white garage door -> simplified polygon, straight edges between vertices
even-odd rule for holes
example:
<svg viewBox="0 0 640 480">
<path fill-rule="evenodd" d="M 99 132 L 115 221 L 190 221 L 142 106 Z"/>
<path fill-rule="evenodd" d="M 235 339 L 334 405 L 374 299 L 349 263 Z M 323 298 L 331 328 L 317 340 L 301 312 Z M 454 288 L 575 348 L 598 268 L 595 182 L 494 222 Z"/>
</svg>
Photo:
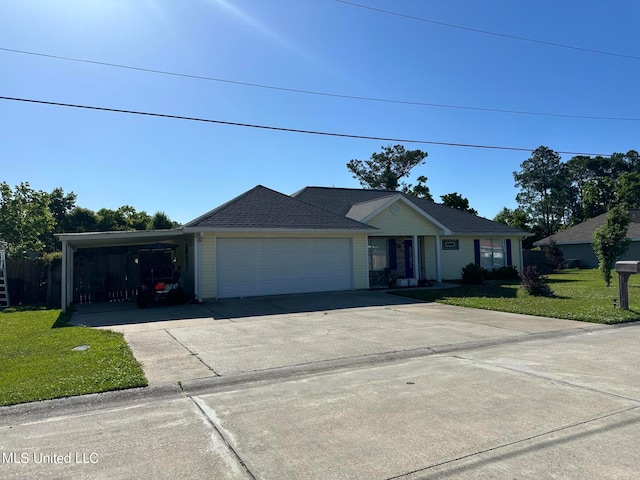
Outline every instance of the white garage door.
<svg viewBox="0 0 640 480">
<path fill-rule="evenodd" d="M 262 238 L 258 239 L 240 238 L 218 238 L 217 243 L 217 269 L 218 297 L 222 298 L 344 290 L 352 289 L 352 260 L 350 239 L 340 238 Z"/>
</svg>

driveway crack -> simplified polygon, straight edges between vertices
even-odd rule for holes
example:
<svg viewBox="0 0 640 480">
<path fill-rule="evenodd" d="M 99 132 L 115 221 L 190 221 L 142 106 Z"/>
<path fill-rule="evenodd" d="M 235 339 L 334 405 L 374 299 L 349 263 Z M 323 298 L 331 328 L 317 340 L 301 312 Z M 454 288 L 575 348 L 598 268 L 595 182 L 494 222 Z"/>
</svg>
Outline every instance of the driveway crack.
<svg viewBox="0 0 640 480">
<path fill-rule="evenodd" d="M 202 360 L 198 354 L 198 353 L 193 351 L 183 343 L 174 336 L 169 330 L 165 329 L 163 330 L 175 341 L 186 350 L 190 353 L 189 354 L 193 356 L 198 360 L 208 369 L 212 372 L 213 372 L 215 376 L 221 376 L 214 369 Z"/>
<path fill-rule="evenodd" d="M 209 413 L 210 408 L 200 400 L 194 397 L 187 395 L 187 397 L 196 407 L 201 413 L 206 421 L 214 430 L 216 435 L 223 443 L 237 465 L 251 480 L 256 480 L 256 476 L 252 472 L 236 451 L 231 443 L 224 434 L 222 428 L 218 426 L 214 419 Z"/>
</svg>

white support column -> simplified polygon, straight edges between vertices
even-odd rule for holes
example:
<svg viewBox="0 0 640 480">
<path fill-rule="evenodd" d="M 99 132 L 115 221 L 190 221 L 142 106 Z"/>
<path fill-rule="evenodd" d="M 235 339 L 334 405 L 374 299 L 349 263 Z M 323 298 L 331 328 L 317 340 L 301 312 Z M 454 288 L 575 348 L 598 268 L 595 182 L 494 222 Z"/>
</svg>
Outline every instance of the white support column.
<svg viewBox="0 0 640 480">
<path fill-rule="evenodd" d="M 518 243 L 519 245 L 519 272 L 522 272 L 524 267 L 523 248 L 523 242 L 521 238 Z"/>
<path fill-rule="evenodd" d="M 194 292 L 196 297 L 196 301 L 200 302 L 202 301 L 201 294 L 201 283 L 200 279 L 201 263 L 201 237 L 202 233 L 196 233 L 194 236 Z"/>
<path fill-rule="evenodd" d="M 68 305 L 67 300 L 68 289 L 67 288 L 67 266 L 68 258 L 67 241 L 63 240 L 62 243 L 62 254 L 61 277 L 61 304 L 62 312 L 65 313 Z"/>
<path fill-rule="evenodd" d="M 436 279 L 438 282 L 442 282 L 441 263 L 441 244 L 440 235 L 436 235 L 435 240 L 436 265 Z"/>
<path fill-rule="evenodd" d="M 414 235 L 412 240 L 413 248 L 413 263 L 414 279 L 419 280 L 421 276 L 419 258 L 419 247 L 418 236 Z"/>
<path fill-rule="evenodd" d="M 67 241 L 62 241 L 62 254 L 61 277 L 61 309 L 64 314 L 73 301 L 73 292 L 74 280 L 73 275 L 74 255 L 73 248 L 69 245 Z"/>
<path fill-rule="evenodd" d="M 370 277 L 371 267 L 370 263 L 369 244 L 369 237 L 370 236 L 366 235 L 366 241 L 365 239 L 366 245 L 365 244 L 366 250 L 366 261 L 367 269 L 366 276 L 367 280 L 366 285 L 367 285 L 367 289 L 371 289 L 370 281 Z M 354 271 L 355 273 L 355 268 Z"/>
<path fill-rule="evenodd" d="M 74 299 L 74 249 L 68 245 L 67 260 L 68 269 L 67 276 L 67 289 L 68 287 L 67 296 L 67 304 L 70 305 L 73 303 Z"/>
</svg>

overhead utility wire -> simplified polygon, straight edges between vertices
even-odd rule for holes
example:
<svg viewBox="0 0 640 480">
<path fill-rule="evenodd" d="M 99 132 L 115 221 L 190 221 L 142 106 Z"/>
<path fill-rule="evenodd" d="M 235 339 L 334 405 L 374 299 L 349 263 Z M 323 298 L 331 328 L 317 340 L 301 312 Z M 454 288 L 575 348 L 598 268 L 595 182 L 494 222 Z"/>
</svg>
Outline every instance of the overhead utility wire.
<svg viewBox="0 0 640 480">
<path fill-rule="evenodd" d="M 636 60 L 640 60 L 640 56 L 630 55 L 585 48 L 564 44 L 513 35 L 500 33 L 452 24 L 428 19 L 381 9 L 344 0 L 335 0 L 336 2 L 364 9 L 366 9 L 386 14 L 410 19 L 432 24 L 489 35 L 523 41 L 551 46 L 579 51 L 596 54 L 631 59 Z"/>
<path fill-rule="evenodd" d="M 454 147 L 532 152 L 535 148 L 511 147 L 434 141 L 371 136 L 319 131 L 251 124 L 193 117 L 119 109 L 76 104 L 12 97 L 0 96 L 0 100 L 4 100 L 37 104 L 67 107 L 100 111 L 138 115 L 201 122 L 278 131 L 295 133 L 358 139 L 386 141 L 390 142 L 424 144 Z M 565 151 L 556 151 L 561 154 L 592 156 L 608 156 L 608 154 Z"/>
<path fill-rule="evenodd" d="M 60 60 L 98 65 L 144 72 L 179 77 L 218 82 L 250 87 L 268 89 L 303 94 L 374 102 L 398 104 L 419 106 L 440 108 L 459 109 L 523 115 L 568 118 L 600 120 L 631 121 L 640 121 L 640 118 L 628 117 L 615 117 L 580 115 L 538 112 L 525 111 L 467 106 L 387 99 L 381 98 L 339 94 L 259 84 L 190 74 L 132 66 L 98 61 L 19 50 L 0 47 L 0 51 L 50 58 Z"/>
</svg>

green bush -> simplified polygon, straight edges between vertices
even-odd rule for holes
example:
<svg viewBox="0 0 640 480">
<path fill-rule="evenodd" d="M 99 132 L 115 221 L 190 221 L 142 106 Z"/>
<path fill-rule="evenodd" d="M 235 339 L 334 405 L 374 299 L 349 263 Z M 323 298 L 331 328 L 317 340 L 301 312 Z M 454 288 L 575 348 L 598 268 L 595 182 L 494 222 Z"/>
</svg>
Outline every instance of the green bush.
<svg viewBox="0 0 640 480">
<path fill-rule="evenodd" d="M 470 263 L 463 267 L 461 273 L 462 283 L 472 285 L 482 285 L 484 282 L 484 275 L 486 270 L 479 266 L 473 263 Z"/>
<path fill-rule="evenodd" d="M 536 296 L 544 296 L 549 297 L 553 295 L 553 293 L 547 282 L 548 278 L 540 273 L 535 265 L 529 265 L 523 269 L 522 276 L 522 287 L 529 295 Z"/>
<path fill-rule="evenodd" d="M 485 274 L 484 275 L 485 278 L 491 280 L 514 280 L 519 278 L 519 272 L 515 266 L 505 266 L 489 271 L 484 270 Z"/>
</svg>

